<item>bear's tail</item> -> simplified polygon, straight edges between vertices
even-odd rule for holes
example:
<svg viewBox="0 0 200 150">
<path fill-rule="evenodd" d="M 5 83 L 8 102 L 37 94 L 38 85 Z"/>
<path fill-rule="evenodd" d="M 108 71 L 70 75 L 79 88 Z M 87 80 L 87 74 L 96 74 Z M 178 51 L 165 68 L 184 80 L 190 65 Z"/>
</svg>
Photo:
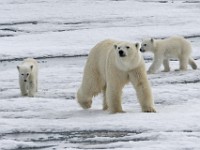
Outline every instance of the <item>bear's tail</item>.
<svg viewBox="0 0 200 150">
<path fill-rule="evenodd" d="M 192 57 L 190 57 L 189 60 L 189 64 L 195 71 L 197 69 L 197 65 Z"/>
</svg>

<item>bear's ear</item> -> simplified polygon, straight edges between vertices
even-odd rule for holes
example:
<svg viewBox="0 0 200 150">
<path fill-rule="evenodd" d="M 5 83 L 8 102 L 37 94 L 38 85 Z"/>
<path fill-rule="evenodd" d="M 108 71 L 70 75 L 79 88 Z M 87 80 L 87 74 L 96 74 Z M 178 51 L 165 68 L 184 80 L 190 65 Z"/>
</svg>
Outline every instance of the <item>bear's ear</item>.
<svg viewBox="0 0 200 150">
<path fill-rule="evenodd" d="M 137 48 L 139 48 L 139 43 L 136 43 L 135 46 Z"/>
<path fill-rule="evenodd" d="M 152 39 L 151 37 L 151 43 L 155 42 L 154 41 L 153 37 Z"/>
<path fill-rule="evenodd" d="M 20 70 L 20 66 L 17 66 L 17 69 Z"/>
<path fill-rule="evenodd" d="M 114 48 L 117 49 L 117 45 L 115 43 Z"/>
<path fill-rule="evenodd" d="M 33 65 L 30 66 L 31 70 L 33 69 Z"/>
</svg>

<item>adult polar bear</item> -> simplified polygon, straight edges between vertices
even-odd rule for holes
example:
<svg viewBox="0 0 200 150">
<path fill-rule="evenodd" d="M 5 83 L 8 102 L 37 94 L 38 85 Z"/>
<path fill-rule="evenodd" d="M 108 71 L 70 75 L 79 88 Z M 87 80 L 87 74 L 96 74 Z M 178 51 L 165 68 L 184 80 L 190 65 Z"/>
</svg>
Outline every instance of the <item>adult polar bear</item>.
<svg viewBox="0 0 200 150">
<path fill-rule="evenodd" d="M 175 36 L 162 40 L 153 40 L 155 39 L 144 40 L 141 45 L 141 49 L 140 50 L 141 52 L 150 51 L 154 53 L 154 58 L 153 62 L 148 71 L 148 73 L 155 73 L 160 67 L 163 62 L 164 68 L 164 70 L 162 71 L 166 72 L 170 71 L 169 63 L 169 59 L 172 58 L 178 58 L 180 62 L 180 70 L 187 70 L 187 65 L 190 64 L 193 69 L 197 69 L 197 66 L 194 60 L 191 56 L 192 48 L 191 49 L 191 44 L 187 40 L 180 36 Z"/>
<path fill-rule="evenodd" d="M 91 51 L 88 57 L 84 71 L 82 83 L 77 93 L 77 98 L 80 105 L 85 109 L 91 108 L 92 101 L 92 97 L 103 91 L 104 97 L 103 108 L 104 110 L 108 109 L 112 113 L 123 112 L 121 104 L 121 99 L 122 89 L 126 83 L 130 81 L 134 86 L 136 90 L 137 96 L 141 105 L 143 112 L 155 112 L 154 104 L 152 94 L 151 88 L 149 82 L 147 78 L 144 61 L 142 56 L 139 50 L 139 43 L 134 44 L 126 42 L 121 42 L 107 39 L 101 42 L 96 45 Z"/>
</svg>

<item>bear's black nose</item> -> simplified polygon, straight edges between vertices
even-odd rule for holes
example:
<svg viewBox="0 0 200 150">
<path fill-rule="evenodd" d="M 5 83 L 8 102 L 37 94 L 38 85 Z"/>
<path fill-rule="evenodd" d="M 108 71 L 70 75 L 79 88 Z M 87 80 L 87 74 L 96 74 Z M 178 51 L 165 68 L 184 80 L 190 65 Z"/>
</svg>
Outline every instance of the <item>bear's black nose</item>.
<svg viewBox="0 0 200 150">
<path fill-rule="evenodd" d="M 119 50 L 119 52 L 118 52 L 120 57 L 125 57 L 125 54 L 123 50 Z"/>
<path fill-rule="evenodd" d="M 140 49 L 141 52 L 145 52 L 145 50 L 141 48 Z"/>
</svg>

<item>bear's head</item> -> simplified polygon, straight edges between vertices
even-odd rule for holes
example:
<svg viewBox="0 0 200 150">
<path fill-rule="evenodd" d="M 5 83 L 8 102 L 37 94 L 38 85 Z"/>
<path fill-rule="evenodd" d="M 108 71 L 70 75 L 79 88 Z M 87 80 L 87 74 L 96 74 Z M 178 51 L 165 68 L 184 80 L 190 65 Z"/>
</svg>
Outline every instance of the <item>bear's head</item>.
<svg viewBox="0 0 200 150">
<path fill-rule="evenodd" d="M 28 81 L 33 68 L 33 65 L 20 65 L 22 66 L 17 66 L 18 72 L 19 70 L 19 75 L 20 79 L 24 82 L 27 82 Z"/>
<path fill-rule="evenodd" d="M 142 52 L 147 52 L 148 51 L 153 52 L 154 48 L 154 40 L 152 37 L 151 39 L 145 40 L 142 42 L 140 50 Z"/>
<path fill-rule="evenodd" d="M 115 60 L 116 60 L 117 67 L 121 70 L 125 71 L 129 71 L 135 68 L 139 65 L 142 58 L 141 57 L 140 49 L 140 45 L 141 44 L 137 43 L 121 42 L 114 45 L 114 46 L 116 58 Z"/>
</svg>

